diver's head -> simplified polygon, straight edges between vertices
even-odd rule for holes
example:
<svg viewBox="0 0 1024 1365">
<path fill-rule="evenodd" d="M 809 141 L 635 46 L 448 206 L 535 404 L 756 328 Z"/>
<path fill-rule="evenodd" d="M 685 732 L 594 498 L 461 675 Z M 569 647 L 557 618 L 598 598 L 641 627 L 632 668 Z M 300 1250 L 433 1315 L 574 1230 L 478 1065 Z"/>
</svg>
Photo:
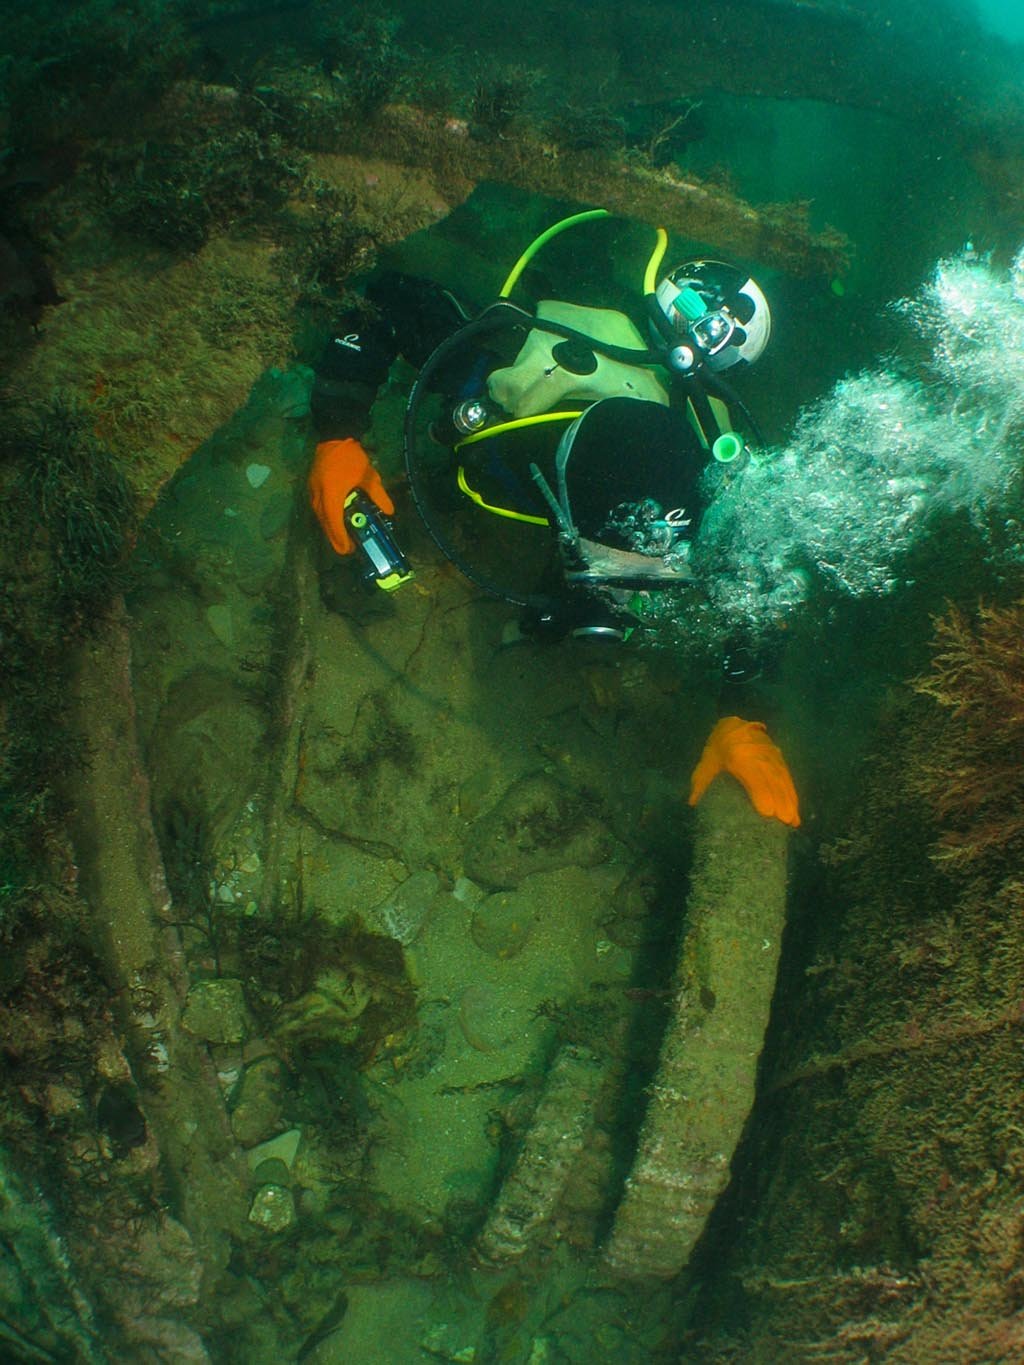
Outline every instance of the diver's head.
<svg viewBox="0 0 1024 1365">
<path fill-rule="evenodd" d="M 677 338 L 679 345 L 691 348 L 699 361 L 716 373 L 742 362 L 752 364 L 763 352 L 770 338 L 771 320 L 767 300 L 758 285 L 743 271 L 720 261 L 695 259 L 677 267 L 661 281 L 656 290 L 657 304 L 668 323 L 665 334 Z"/>
</svg>

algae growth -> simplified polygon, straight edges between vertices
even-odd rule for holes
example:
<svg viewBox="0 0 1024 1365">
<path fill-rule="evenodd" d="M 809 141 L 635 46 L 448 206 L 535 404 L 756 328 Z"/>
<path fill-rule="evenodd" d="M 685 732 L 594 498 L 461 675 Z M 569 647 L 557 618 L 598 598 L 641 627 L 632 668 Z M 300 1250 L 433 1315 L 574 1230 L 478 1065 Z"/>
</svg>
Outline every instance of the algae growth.
<svg viewBox="0 0 1024 1365">
<path fill-rule="evenodd" d="M 1019 1354 L 1020 781 L 1020 56 L 984 33 L 960 4 L 723 2 L 706 26 L 655 3 L 534 12 L 514 28 L 496 6 L 116 5 L 95 2 L 63 12 L 0 6 L 0 348 L 4 357 L 0 979 L 0 1225 L 3 1235 L 0 1341 L 11 1360 L 433 1361 L 1014 1360 Z M 542 253 L 529 289 L 607 307 L 634 307 L 656 219 L 680 256 L 711 250 L 745 263 L 771 295 L 777 337 L 743 388 L 776 457 L 718 482 L 703 555 L 709 592 L 676 600 L 616 654 L 516 637 L 514 612 L 460 577 L 417 522 L 400 455 L 410 367 L 394 364 L 364 439 L 397 503 L 395 522 L 417 575 L 392 597 L 368 587 L 325 546 L 307 507 L 312 364 L 378 264 L 430 278 L 482 307 L 530 238 L 569 211 L 601 202 L 624 216 Z M 723 777 L 694 816 L 685 806 L 687 778 L 716 715 L 721 638 L 738 625 L 771 643 L 758 695 L 801 789 L 801 832 L 762 823 Z"/>
</svg>

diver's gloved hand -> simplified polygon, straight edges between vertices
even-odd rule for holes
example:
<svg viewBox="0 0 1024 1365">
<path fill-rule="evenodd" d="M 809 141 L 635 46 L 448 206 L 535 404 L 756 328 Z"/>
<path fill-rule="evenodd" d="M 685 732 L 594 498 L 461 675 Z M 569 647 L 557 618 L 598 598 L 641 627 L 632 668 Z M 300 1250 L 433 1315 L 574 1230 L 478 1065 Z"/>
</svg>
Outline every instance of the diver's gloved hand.
<svg viewBox="0 0 1024 1365">
<path fill-rule="evenodd" d="M 361 444 L 353 438 L 321 442 L 317 447 L 308 478 L 308 489 L 312 508 L 333 549 L 340 555 L 352 554 L 354 546 L 345 524 L 344 511 L 346 499 L 356 489 L 362 489 L 383 513 L 389 516 L 394 513 L 394 505 Z"/>
<path fill-rule="evenodd" d="M 770 739 L 763 723 L 746 721 L 734 715 L 718 720 L 707 741 L 699 762 L 692 775 L 689 805 L 696 805 L 715 776 L 724 770 L 740 782 L 758 813 L 767 818 L 775 818 L 795 828 L 800 825 L 798 799 L 791 775 L 780 750 Z"/>
</svg>

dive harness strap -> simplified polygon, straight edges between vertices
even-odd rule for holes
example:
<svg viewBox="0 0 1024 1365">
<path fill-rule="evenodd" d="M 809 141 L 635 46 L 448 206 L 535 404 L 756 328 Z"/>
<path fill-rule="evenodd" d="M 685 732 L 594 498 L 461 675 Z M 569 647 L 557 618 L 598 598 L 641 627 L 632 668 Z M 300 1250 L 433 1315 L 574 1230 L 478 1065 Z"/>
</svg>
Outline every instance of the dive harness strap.
<svg viewBox="0 0 1024 1365">
<path fill-rule="evenodd" d="M 661 366 L 675 373 L 661 350 L 640 350 L 603 343 L 572 328 L 537 316 L 501 297 L 439 345 L 423 365 L 410 391 L 405 418 L 405 463 L 411 497 L 425 528 L 439 550 L 467 579 L 492 596 L 519 606 L 548 610 L 559 600 L 543 594 L 512 593 L 469 566 L 431 515 L 419 465 L 417 418 L 422 399 L 435 372 L 454 352 L 468 342 L 509 325 L 544 331 L 583 343 L 592 350 L 632 366 Z M 756 441 L 762 444 L 759 430 L 747 408 L 729 385 L 700 366 L 700 374 L 680 375 L 685 393 L 705 434 L 720 429 L 707 390 L 719 394 L 727 404 L 735 405 L 743 414 Z M 662 313 L 657 321 L 650 294 L 644 299 L 668 350 L 666 330 L 670 325 Z"/>
</svg>

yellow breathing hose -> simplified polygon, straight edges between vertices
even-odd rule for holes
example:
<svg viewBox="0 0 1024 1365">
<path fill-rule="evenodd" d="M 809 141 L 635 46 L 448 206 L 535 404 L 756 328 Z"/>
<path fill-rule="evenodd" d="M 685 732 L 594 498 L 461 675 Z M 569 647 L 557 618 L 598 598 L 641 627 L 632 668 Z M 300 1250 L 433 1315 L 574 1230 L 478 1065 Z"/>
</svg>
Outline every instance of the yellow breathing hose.
<svg viewBox="0 0 1024 1365">
<path fill-rule="evenodd" d="M 493 514 L 516 521 L 547 527 L 550 523 L 547 518 L 530 514 L 518 512 L 512 509 L 504 508 L 486 502 L 480 493 L 473 489 L 468 482 L 464 467 L 460 465 L 457 472 L 457 481 L 459 489 L 470 498 L 476 505 Z"/>
<path fill-rule="evenodd" d="M 572 215 L 556 223 L 537 236 L 529 245 L 516 262 L 499 292 L 498 298 L 507 299 L 526 267 L 539 250 L 550 240 L 564 231 L 580 223 L 611 216 L 607 209 L 593 209 Z M 660 226 L 656 231 L 656 243 L 646 266 L 643 282 L 644 295 L 653 294 L 657 287 L 657 276 L 668 246 L 668 233 Z"/>
<path fill-rule="evenodd" d="M 551 239 L 565 230 L 579 223 L 610 216 L 609 211 L 605 209 L 596 209 L 582 212 L 563 219 L 547 229 L 531 242 L 514 265 L 499 293 L 499 298 L 507 299 L 523 271 L 537 252 Z"/>
<path fill-rule="evenodd" d="M 478 442 L 509 431 L 527 428 L 541 424 L 560 421 L 565 422 L 574 420 L 582 415 L 582 410 L 568 410 L 515 419 L 489 427 L 466 437 L 454 446 L 456 453 Z M 483 509 L 507 518 L 532 524 L 546 526 L 550 524 L 547 518 L 519 512 L 487 503 L 482 496 L 469 485 L 464 466 L 460 465 L 457 474 L 458 486 L 470 499 Z"/>
<path fill-rule="evenodd" d="M 657 238 L 655 246 L 647 265 L 644 276 L 643 289 L 645 295 L 655 294 L 657 287 L 657 276 L 667 249 L 668 241 L 668 235 L 663 227 L 656 228 Z"/>
<path fill-rule="evenodd" d="M 539 414 L 531 416 L 511 419 L 505 422 L 493 425 L 471 434 L 455 444 L 454 448 L 456 452 L 480 441 L 513 430 L 525 428 L 549 422 L 574 420 L 582 415 L 582 410 L 574 410 Z"/>
</svg>

